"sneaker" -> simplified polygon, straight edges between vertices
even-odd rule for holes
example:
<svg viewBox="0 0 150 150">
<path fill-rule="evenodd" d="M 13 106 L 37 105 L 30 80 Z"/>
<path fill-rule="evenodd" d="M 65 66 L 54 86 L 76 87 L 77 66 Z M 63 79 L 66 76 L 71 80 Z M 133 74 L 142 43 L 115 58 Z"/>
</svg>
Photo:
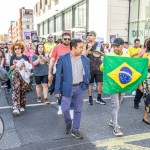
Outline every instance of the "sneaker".
<svg viewBox="0 0 150 150">
<path fill-rule="evenodd" d="M 134 103 L 134 107 L 135 109 L 139 109 L 139 104 L 138 103 Z"/>
<path fill-rule="evenodd" d="M 83 139 L 83 138 L 82 134 L 78 131 L 73 131 L 72 129 L 71 135 L 76 138 L 79 139 Z"/>
<path fill-rule="evenodd" d="M 134 97 L 136 95 L 136 91 L 133 91 L 132 94 Z"/>
<path fill-rule="evenodd" d="M 91 98 L 89 98 L 89 104 L 92 105 L 93 105 L 93 99 Z"/>
<path fill-rule="evenodd" d="M 119 128 L 117 127 L 115 127 L 113 131 L 114 135 L 117 136 L 123 136 L 123 134 Z"/>
<path fill-rule="evenodd" d="M 12 113 L 14 114 L 12 115 L 20 115 L 20 111 L 16 108 L 15 108 Z"/>
<path fill-rule="evenodd" d="M 71 121 L 71 123 L 67 123 L 66 126 L 66 134 L 67 134 L 71 133 L 72 123 Z"/>
<path fill-rule="evenodd" d="M 38 97 L 37 102 L 40 103 L 42 102 L 42 98 L 40 97 Z"/>
<path fill-rule="evenodd" d="M 103 105 L 106 105 L 106 102 L 101 99 L 102 98 L 97 98 L 96 103 Z"/>
<path fill-rule="evenodd" d="M 58 106 L 58 110 L 57 114 L 59 115 L 63 115 L 62 114 L 61 106 Z"/>
<path fill-rule="evenodd" d="M 49 104 L 49 101 L 47 97 L 45 100 L 46 105 L 47 104 Z"/>
<path fill-rule="evenodd" d="M 112 120 L 109 121 L 109 126 L 114 127 L 113 124 Z M 119 130 L 121 128 L 119 124 L 118 126 Z"/>
<path fill-rule="evenodd" d="M 20 112 L 24 112 L 25 110 L 25 108 L 21 107 L 20 110 Z"/>
</svg>

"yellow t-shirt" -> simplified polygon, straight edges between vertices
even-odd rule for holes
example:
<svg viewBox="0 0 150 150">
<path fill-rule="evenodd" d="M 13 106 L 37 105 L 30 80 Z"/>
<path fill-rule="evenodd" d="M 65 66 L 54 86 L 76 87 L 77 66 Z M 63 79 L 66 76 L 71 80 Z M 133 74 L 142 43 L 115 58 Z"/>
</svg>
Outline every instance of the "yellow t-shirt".
<svg viewBox="0 0 150 150">
<path fill-rule="evenodd" d="M 145 54 L 141 57 L 144 58 L 148 58 L 149 62 L 148 60 L 148 65 L 150 68 L 150 53 L 143 53 Z"/>
<path fill-rule="evenodd" d="M 123 57 L 130 57 L 130 55 L 126 53 L 122 52 L 122 54 L 120 55 L 116 54 L 118 53 L 112 52 L 108 54 L 108 56 L 112 56 Z M 104 68 L 103 64 L 103 62 L 100 66 L 100 71 L 103 71 L 103 66 Z"/>
<path fill-rule="evenodd" d="M 56 45 L 55 43 L 51 43 L 50 45 L 50 43 L 46 43 L 45 45 L 44 43 L 44 52 L 50 54 L 52 50 Z"/>
<path fill-rule="evenodd" d="M 139 52 L 141 49 L 142 48 L 137 48 L 131 47 L 133 48 L 129 48 L 128 51 L 130 56 L 131 56 L 135 53 Z M 137 55 L 132 58 L 138 58 L 140 56 Z"/>
</svg>

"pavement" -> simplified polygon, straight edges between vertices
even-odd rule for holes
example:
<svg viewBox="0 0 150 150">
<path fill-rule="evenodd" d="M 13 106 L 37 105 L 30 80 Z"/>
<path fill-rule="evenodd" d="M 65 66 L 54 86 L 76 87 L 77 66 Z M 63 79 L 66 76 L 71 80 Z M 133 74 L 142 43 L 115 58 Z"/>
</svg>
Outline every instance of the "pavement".
<svg viewBox="0 0 150 150">
<path fill-rule="evenodd" d="M 78 140 L 74 138 L 70 135 L 65 135 L 65 125 L 64 120 L 62 115 L 57 115 L 57 107 L 56 100 L 53 95 L 49 97 L 51 104 L 47 105 L 43 104 L 37 104 L 36 99 L 36 95 L 35 90 L 27 94 L 27 106 L 26 111 L 17 117 L 13 116 L 11 107 L 12 105 L 11 94 L 6 94 L 4 89 L 2 89 L 0 99 L 0 114 L 3 119 L 4 123 L 4 134 L 0 142 L 0 150 L 150 150 L 150 126 L 142 122 L 144 106 L 143 100 L 140 104 L 140 109 L 137 110 L 133 108 L 133 97 L 130 93 L 126 95 L 120 109 L 119 116 L 119 123 L 125 136 L 118 138 L 115 137 L 112 132 L 112 128 L 108 125 L 110 117 L 110 111 L 111 107 L 109 95 L 102 95 L 103 99 L 107 102 L 107 105 L 101 105 L 94 103 L 93 107 L 88 104 L 88 99 L 87 92 L 85 93 L 84 100 L 83 110 L 80 130 L 84 136 L 84 140 Z M 96 92 L 94 92 L 92 97 L 96 98 Z"/>
</svg>

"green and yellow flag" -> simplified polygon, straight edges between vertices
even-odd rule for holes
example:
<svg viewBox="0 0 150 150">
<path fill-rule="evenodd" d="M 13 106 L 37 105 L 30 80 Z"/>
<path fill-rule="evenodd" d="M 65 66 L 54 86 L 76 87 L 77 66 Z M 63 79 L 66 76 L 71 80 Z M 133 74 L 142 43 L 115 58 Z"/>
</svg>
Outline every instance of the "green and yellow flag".
<svg viewBox="0 0 150 150">
<path fill-rule="evenodd" d="M 122 92 L 131 92 L 135 90 L 144 80 L 147 76 L 148 72 L 148 59 L 146 58 L 133 58 L 123 57 L 109 56 L 105 56 L 104 58 L 104 62 L 103 81 L 103 93 L 112 94 Z"/>
</svg>

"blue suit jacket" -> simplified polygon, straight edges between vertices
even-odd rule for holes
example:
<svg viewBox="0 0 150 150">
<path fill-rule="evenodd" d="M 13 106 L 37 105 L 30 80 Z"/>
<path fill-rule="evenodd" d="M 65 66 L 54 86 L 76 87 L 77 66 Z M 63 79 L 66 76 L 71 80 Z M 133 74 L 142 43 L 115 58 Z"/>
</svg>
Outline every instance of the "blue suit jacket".
<svg viewBox="0 0 150 150">
<path fill-rule="evenodd" d="M 66 54 L 61 56 L 58 62 L 56 72 L 55 89 L 55 94 L 61 94 L 62 96 L 69 97 L 71 94 L 73 81 L 72 76 L 72 71 L 71 58 L 70 53 L 68 53 Z M 89 59 L 86 57 L 82 55 L 81 54 L 81 59 L 83 64 L 84 72 L 85 70 L 85 75 L 83 76 L 84 84 L 85 82 L 87 86 L 88 86 L 90 79 L 90 66 Z M 85 90 L 84 88 L 83 90 Z"/>
</svg>

